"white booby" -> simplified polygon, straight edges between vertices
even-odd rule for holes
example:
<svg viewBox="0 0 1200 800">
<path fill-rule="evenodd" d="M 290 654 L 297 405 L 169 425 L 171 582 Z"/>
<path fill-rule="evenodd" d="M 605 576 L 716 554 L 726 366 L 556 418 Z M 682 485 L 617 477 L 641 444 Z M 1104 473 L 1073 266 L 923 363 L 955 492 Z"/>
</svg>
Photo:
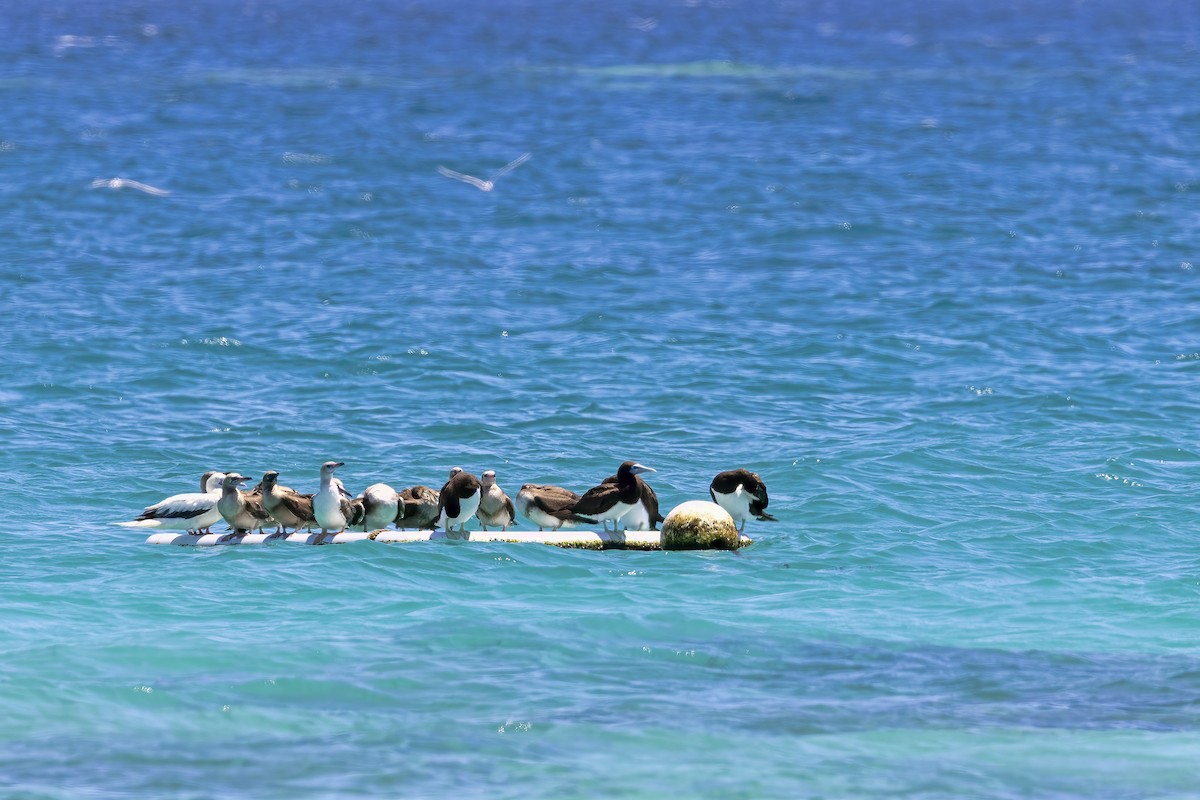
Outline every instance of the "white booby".
<svg viewBox="0 0 1200 800">
<path fill-rule="evenodd" d="M 277 532 L 284 532 L 289 526 L 298 532 L 301 527 L 310 528 L 316 524 L 313 508 L 313 495 L 299 493 L 289 487 L 278 484 L 278 472 L 273 470 L 264 473 L 261 483 L 263 488 L 262 499 L 264 508 L 277 524 Z"/>
<path fill-rule="evenodd" d="M 581 516 L 571 511 L 580 498 L 578 494 L 565 488 L 551 485 L 524 484 L 516 497 L 516 506 L 521 514 L 538 526 L 539 532 L 548 529 L 555 531 L 562 527 L 571 527 L 578 524 L 596 524 L 597 520 Z"/>
<path fill-rule="evenodd" d="M 764 510 L 768 507 L 767 488 L 759 475 L 743 468 L 721 472 L 714 477 L 709 488 L 713 500 L 728 512 L 738 527 L 739 534 L 743 529 L 746 521 L 751 516 L 764 521 L 778 521 Z"/>
<path fill-rule="evenodd" d="M 400 503 L 399 494 L 389 485 L 382 483 L 377 483 L 368 487 L 358 498 L 363 506 L 363 518 L 361 523 L 364 531 L 371 531 L 383 529 L 395 521 Z"/>
<path fill-rule="evenodd" d="M 487 470 L 482 474 L 480 482 L 481 490 L 481 495 L 476 515 L 480 521 L 483 530 L 487 531 L 488 526 L 500 526 L 503 532 L 515 522 L 516 514 L 512 499 L 496 484 L 496 474 L 494 470 Z"/>
<path fill-rule="evenodd" d="M 641 491 L 635 476 L 644 473 L 657 471 L 633 461 L 625 461 L 618 469 L 615 482 L 601 484 L 588 490 L 572 508 L 575 513 L 600 520 L 606 532 L 606 521 L 613 520 L 613 531 L 616 532 L 621 518 L 641 500 Z"/>
<path fill-rule="evenodd" d="M 423 485 L 418 485 L 405 489 L 399 493 L 399 501 L 395 522 L 396 527 L 401 530 L 412 528 L 420 529 L 433 528 L 439 513 L 438 503 L 439 493 L 435 490 Z"/>
<path fill-rule="evenodd" d="M 221 515 L 230 526 L 235 534 L 260 530 L 264 524 L 270 522 L 271 518 L 264 508 L 261 497 L 241 490 L 238 485 L 250 479 L 234 472 L 225 475 L 222 484 L 222 492 L 217 507 Z"/>
<path fill-rule="evenodd" d="M 322 529 L 321 534 L 344 532 L 348 526 L 362 520 L 362 503 L 351 500 L 340 480 L 332 474 L 339 467 L 344 466 L 344 462 L 326 461 L 320 469 L 320 490 L 313 496 L 313 508 L 316 522 Z"/>
<path fill-rule="evenodd" d="M 220 498 L 224 472 L 206 472 L 200 481 L 205 491 L 176 494 L 145 508 L 135 520 L 115 523 L 124 527 L 137 528 L 150 528 L 164 530 L 179 530 L 191 533 L 208 533 L 211 526 L 221 521 L 222 517 L 216 506 Z"/>
<path fill-rule="evenodd" d="M 620 518 L 619 522 L 624 529 L 638 531 L 657 530 L 657 523 L 664 521 L 664 517 L 660 514 L 658 497 L 653 488 L 639 476 L 634 476 L 638 486 L 638 501 Z M 614 475 L 605 479 L 604 483 L 616 484 L 618 476 Z"/>
<path fill-rule="evenodd" d="M 466 530 L 466 523 L 475 513 L 479 506 L 481 494 L 481 486 L 477 477 L 456 467 L 451 473 L 451 477 L 439 492 L 438 518 L 437 523 L 448 533 L 452 532 L 456 525 L 461 532 Z"/>
</svg>

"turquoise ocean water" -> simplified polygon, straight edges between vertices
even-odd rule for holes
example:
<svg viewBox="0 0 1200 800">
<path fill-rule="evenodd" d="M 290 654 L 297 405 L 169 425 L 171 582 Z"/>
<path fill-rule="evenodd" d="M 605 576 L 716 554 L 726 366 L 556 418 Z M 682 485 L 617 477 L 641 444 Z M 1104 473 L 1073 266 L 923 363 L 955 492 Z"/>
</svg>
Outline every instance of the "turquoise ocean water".
<svg viewBox="0 0 1200 800">
<path fill-rule="evenodd" d="M 6 798 L 687 797 L 1137 798 L 1200 797 L 1200 269 L 1200 11 L 1192 2 L 586 2 L 51 1 L 0 10 L 0 472 L 6 491 L 0 534 L 0 795 Z M 284 484 L 314 491 L 320 462 L 339 459 L 347 486 L 440 484 L 450 466 L 495 470 L 510 495 L 525 481 L 589 488 L 629 457 L 647 464 L 665 508 L 702 496 L 716 471 L 745 466 L 764 476 L 778 523 L 750 522 L 753 546 L 739 553 L 569 552 L 538 546 L 452 544 L 163 548 L 111 523 L 196 484 L 205 469 L 280 470 Z M 527 151 L 532 157 L 486 193 L 438 174 L 439 165 L 483 177 Z M 91 184 L 118 176 L 170 191 L 164 196 Z"/>
</svg>

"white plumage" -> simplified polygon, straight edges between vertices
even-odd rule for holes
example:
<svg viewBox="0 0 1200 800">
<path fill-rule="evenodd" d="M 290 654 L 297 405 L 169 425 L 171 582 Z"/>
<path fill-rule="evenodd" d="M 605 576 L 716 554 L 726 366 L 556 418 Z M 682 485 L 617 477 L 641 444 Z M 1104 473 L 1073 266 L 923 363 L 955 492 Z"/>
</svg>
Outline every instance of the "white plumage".
<svg viewBox="0 0 1200 800">
<path fill-rule="evenodd" d="M 211 526 L 221 521 L 222 517 L 217 507 L 220 498 L 224 473 L 214 472 L 208 476 L 205 493 L 196 492 L 176 494 L 146 508 L 137 519 L 116 523 L 124 527 L 135 528 L 148 528 L 207 533 Z"/>
<path fill-rule="evenodd" d="M 400 495 L 390 486 L 383 483 L 376 483 L 368 487 L 360 497 L 364 507 L 363 530 L 368 531 L 380 530 L 390 525 L 395 521 L 400 502 Z"/>
</svg>

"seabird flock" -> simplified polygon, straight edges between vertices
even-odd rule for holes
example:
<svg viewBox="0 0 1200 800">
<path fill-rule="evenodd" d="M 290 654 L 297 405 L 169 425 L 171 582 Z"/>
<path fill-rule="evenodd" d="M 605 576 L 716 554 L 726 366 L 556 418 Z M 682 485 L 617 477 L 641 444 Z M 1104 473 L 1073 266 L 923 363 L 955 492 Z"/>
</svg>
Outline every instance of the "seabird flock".
<svg viewBox="0 0 1200 800">
<path fill-rule="evenodd" d="M 536 525 L 540 531 L 600 523 L 606 533 L 611 520 L 613 533 L 623 530 L 655 530 L 662 517 L 656 492 L 640 475 L 657 471 L 634 461 L 623 462 L 614 474 L 581 495 L 555 485 L 523 484 L 514 501 L 498 486 L 495 470 L 486 470 L 480 478 L 455 466 L 439 491 L 420 484 L 398 492 L 386 483 L 375 483 L 354 497 L 334 473 L 345 463 L 327 460 L 320 468 L 320 490 L 306 495 L 279 483 L 279 472 L 267 471 L 257 485 L 247 490 L 241 487 L 251 479 L 236 472 L 206 472 L 200 479 L 201 492 L 176 494 L 148 507 L 134 520 L 116 523 L 124 527 L 182 531 L 203 535 L 224 519 L 234 533 L 246 533 L 274 526 L 276 534 L 319 528 L 322 536 L 344 532 L 348 529 L 378 530 L 394 524 L 398 529 L 442 529 L 447 532 L 464 531 L 471 517 L 478 519 L 483 530 L 498 527 L 503 531 L 515 524 L 518 512 Z M 718 473 L 708 487 L 712 499 L 729 513 L 741 533 L 748 518 L 775 521 L 766 511 L 768 500 L 766 487 L 759 475 L 743 468 Z"/>
</svg>

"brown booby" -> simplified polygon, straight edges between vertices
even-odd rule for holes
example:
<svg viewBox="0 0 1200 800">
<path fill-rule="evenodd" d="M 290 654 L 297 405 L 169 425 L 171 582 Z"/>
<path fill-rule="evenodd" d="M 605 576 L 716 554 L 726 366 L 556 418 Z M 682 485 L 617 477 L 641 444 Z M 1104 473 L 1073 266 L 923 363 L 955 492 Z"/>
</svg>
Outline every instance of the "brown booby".
<svg viewBox="0 0 1200 800">
<path fill-rule="evenodd" d="M 579 515 L 573 512 L 573 507 L 580 499 L 579 495 L 565 488 L 551 485 L 524 484 L 516 497 L 516 505 L 521 514 L 538 526 L 539 532 L 548 529 L 555 531 L 562 527 L 569 527 L 579 524 L 596 524 L 597 520 Z"/>
<path fill-rule="evenodd" d="M 633 461 L 626 461 L 618 468 L 615 483 L 603 483 L 588 490 L 571 509 L 577 514 L 592 517 L 600 521 L 606 532 L 608 527 L 605 523 L 609 520 L 613 520 L 613 532 L 617 532 L 620 519 L 641 500 L 641 491 L 635 476 L 644 473 L 657 471 Z"/>
<path fill-rule="evenodd" d="M 639 531 L 657 530 L 657 524 L 664 521 L 664 517 L 660 513 L 658 497 L 653 488 L 639 476 L 635 476 L 639 492 L 639 500 L 620 519 L 621 524 L 625 529 Z M 605 479 L 603 483 L 616 483 L 618 478 L 615 474 Z"/>
<path fill-rule="evenodd" d="M 333 473 L 339 467 L 344 466 L 344 462 L 326 461 L 320 469 L 321 484 L 320 489 L 313 498 L 313 508 L 316 521 L 322 528 L 321 535 L 344 532 L 348 526 L 362 521 L 363 513 L 362 503 L 349 498 L 341 482 Z"/>
<path fill-rule="evenodd" d="M 764 521 L 778 521 L 764 510 L 768 507 L 767 489 L 759 475 L 743 468 L 721 472 L 714 477 L 709 488 L 713 500 L 728 512 L 738 527 L 739 534 L 743 529 L 746 521 L 751 516 Z"/>
<path fill-rule="evenodd" d="M 399 500 L 395 522 L 397 528 L 403 530 L 409 528 L 423 529 L 428 528 L 433 528 L 439 513 L 438 503 L 439 493 L 435 490 L 423 485 L 418 485 L 402 490 L 399 494 Z"/>
<path fill-rule="evenodd" d="M 263 488 L 262 501 L 265 509 L 278 525 L 277 532 L 284 532 L 290 527 L 297 531 L 302 527 L 310 528 L 316 524 L 313 508 L 313 494 L 300 494 L 289 487 L 277 483 L 279 472 L 272 470 L 265 472 L 261 482 Z"/>
<path fill-rule="evenodd" d="M 448 533 L 452 532 L 457 524 L 461 532 L 466 530 L 466 523 L 475 513 L 479 505 L 481 494 L 481 484 L 475 476 L 458 468 L 451 471 L 451 476 L 439 493 L 438 517 L 437 522 Z"/>
<path fill-rule="evenodd" d="M 217 505 L 221 515 L 230 526 L 235 534 L 248 532 L 261 529 L 265 523 L 269 523 L 272 519 L 263 506 L 262 497 L 240 490 L 239 485 L 250 479 L 234 472 L 225 475 L 222 484 L 222 493 Z"/>
<path fill-rule="evenodd" d="M 498 526 L 504 531 L 515 522 L 516 514 L 512 499 L 496 484 L 496 474 L 494 470 L 486 470 L 481 477 L 481 495 L 476 515 L 480 521 L 482 529 L 486 531 L 489 525 Z"/>
<path fill-rule="evenodd" d="M 190 533 L 208 533 L 211 526 L 221 521 L 222 517 L 217 507 L 221 495 L 224 472 L 206 472 L 200 481 L 204 491 L 176 494 L 144 509 L 138 517 L 131 521 L 118 522 L 122 527 L 186 531 Z"/>
</svg>

